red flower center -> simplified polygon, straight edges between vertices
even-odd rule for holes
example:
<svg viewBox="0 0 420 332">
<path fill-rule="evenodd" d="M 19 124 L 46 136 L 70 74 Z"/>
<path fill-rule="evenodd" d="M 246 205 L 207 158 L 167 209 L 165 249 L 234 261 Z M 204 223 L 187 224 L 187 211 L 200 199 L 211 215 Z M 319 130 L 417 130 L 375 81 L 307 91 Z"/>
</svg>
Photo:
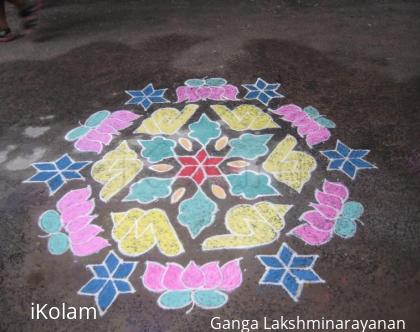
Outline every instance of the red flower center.
<svg viewBox="0 0 420 332">
<path fill-rule="evenodd" d="M 178 161 L 181 163 L 182 167 L 178 175 L 180 177 L 189 177 L 193 179 L 197 184 L 197 185 L 201 185 L 206 178 L 211 177 L 221 176 L 222 174 L 217 166 L 223 161 L 224 157 L 217 157 L 209 156 L 205 149 L 201 149 L 195 156 L 182 156 L 178 157 Z"/>
</svg>

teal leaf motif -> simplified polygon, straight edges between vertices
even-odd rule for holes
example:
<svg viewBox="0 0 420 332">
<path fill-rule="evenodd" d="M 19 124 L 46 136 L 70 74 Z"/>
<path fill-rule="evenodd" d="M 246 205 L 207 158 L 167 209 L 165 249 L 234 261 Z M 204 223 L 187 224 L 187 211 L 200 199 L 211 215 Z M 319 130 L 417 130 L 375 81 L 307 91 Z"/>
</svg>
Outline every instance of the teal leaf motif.
<svg viewBox="0 0 420 332">
<path fill-rule="evenodd" d="M 227 156 L 228 157 L 240 157 L 248 160 L 252 160 L 264 155 L 269 151 L 266 145 L 273 135 L 268 134 L 264 135 L 256 135 L 245 133 L 238 138 L 230 140 L 229 144 L 232 148 Z"/>
<path fill-rule="evenodd" d="M 352 219 L 357 219 L 361 217 L 364 211 L 364 208 L 362 204 L 358 202 L 353 201 L 349 201 L 344 204 L 342 215 L 345 217 Z"/>
<path fill-rule="evenodd" d="M 250 171 L 245 171 L 238 174 L 233 174 L 227 175 L 227 179 L 229 183 L 230 187 L 230 191 L 232 195 L 237 196 L 241 196 L 247 199 L 254 199 L 260 196 L 281 195 L 270 183 L 270 179 L 267 175 L 263 174 L 258 174 L 254 172 Z"/>
<path fill-rule="evenodd" d="M 361 203 L 353 201 L 349 201 L 344 204 L 343 211 L 341 215 L 337 220 L 334 227 L 334 232 L 339 236 L 345 239 L 353 237 L 355 235 L 357 228 L 357 224 L 355 220 L 361 217 L 364 211 L 364 207 Z"/>
<path fill-rule="evenodd" d="M 169 196 L 172 191 L 171 187 L 172 179 L 164 179 L 160 178 L 148 177 L 141 180 L 131 185 L 129 194 L 124 198 L 124 201 L 137 201 L 140 203 L 150 203 L 156 201 L 160 198 L 164 198 Z"/>
<path fill-rule="evenodd" d="M 336 124 L 332 121 L 324 117 L 321 117 L 314 120 L 322 126 L 326 128 L 327 128 L 331 129 L 336 127 Z"/>
<path fill-rule="evenodd" d="M 85 122 L 85 126 L 92 128 L 95 128 L 100 125 L 100 123 L 106 119 L 111 113 L 108 111 L 98 111 L 90 116 Z"/>
<path fill-rule="evenodd" d="M 190 234 L 193 239 L 197 237 L 201 233 L 203 229 L 211 225 L 214 221 L 217 210 L 217 205 L 211 199 L 207 197 L 205 193 L 199 189 L 194 196 L 189 199 L 183 201 L 179 206 L 179 211 L 178 220 L 180 224 L 188 228 Z"/>
<path fill-rule="evenodd" d="M 60 215 L 57 211 L 53 210 L 48 210 L 43 213 L 39 219 L 38 224 L 41 229 L 47 233 L 53 233 L 58 232 L 61 228 L 62 224 L 61 223 L 61 219 Z"/>
<path fill-rule="evenodd" d="M 200 307 L 204 309 L 214 309 L 222 307 L 228 300 L 228 296 L 224 293 L 220 291 L 214 290 L 203 291 L 205 290 L 201 291 L 195 291 L 193 294 L 193 299 L 195 304 Z"/>
<path fill-rule="evenodd" d="M 336 125 L 333 121 L 326 118 L 321 115 L 320 114 L 318 110 L 312 106 L 308 106 L 303 109 L 304 112 L 322 126 L 326 128 L 334 128 L 337 126 Z"/>
<path fill-rule="evenodd" d="M 82 137 L 88 133 L 91 129 L 91 128 L 85 126 L 82 126 L 75 128 L 68 132 L 65 137 L 65 140 L 70 141 L 74 141 Z"/>
<path fill-rule="evenodd" d="M 355 221 L 349 218 L 343 217 L 338 218 L 335 224 L 334 228 L 334 232 L 339 236 L 345 239 L 352 238 L 355 234 L 357 229 L 357 225 Z"/>
<path fill-rule="evenodd" d="M 48 249 L 52 255 L 60 255 L 67 251 L 70 247 L 70 242 L 68 237 L 66 234 L 59 232 L 60 233 L 55 233 L 51 235 L 48 241 Z"/>
<path fill-rule="evenodd" d="M 217 122 L 212 121 L 204 114 L 202 114 L 199 120 L 189 125 L 189 132 L 188 136 L 198 141 L 204 146 L 212 139 L 219 137 L 221 133 L 220 126 Z"/>
<path fill-rule="evenodd" d="M 143 148 L 141 152 L 142 156 L 152 163 L 158 162 L 164 159 L 174 156 L 173 148 L 175 147 L 176 143 L 172 140 L 159 136 L 157 136 L 150 140 L 139 140 L 138 142 Z"/>
<path fill-rule="evenodd" d="M 308 106 L 304 108 L 303 111 L 312 118 L 314 119 L 320 117 L 320 113 L 319 112 L 315 107 L 311 106 Z"/>
<path fill-rule="evenodd" d="M 192 292 L 187 290 L 188 291 L 167 291 L 160 296 L 158 300 L 158 303 L 160 307 L 167 309 L 180 309 L 185 307 L 192 303 Z"/>
</svg>

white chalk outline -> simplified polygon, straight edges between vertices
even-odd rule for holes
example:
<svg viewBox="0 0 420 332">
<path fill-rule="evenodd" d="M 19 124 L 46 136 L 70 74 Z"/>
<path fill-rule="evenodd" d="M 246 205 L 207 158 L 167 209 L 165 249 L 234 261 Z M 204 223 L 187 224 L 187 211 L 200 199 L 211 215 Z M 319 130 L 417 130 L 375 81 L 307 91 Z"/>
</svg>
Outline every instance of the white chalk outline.
<svg viewBox="0 0 420 332">
<path fill-rule="evenodd" d="M 52 196 L 67 183 L 71 181 L 85 181 L 86 179 L 80 172 L 85 168 L 93 163 L 93 161 L 76 161 L 72 159 L 68 153 L 65 153 L 58 158 L 54 161 L 46 162 L 35 162 L 30 165 L 38 171 L 29 178 L 21 182 L 24 183 L 45 183 L 49 190 L 49 196 Z M 28 181 L 33 177 L 40 172 L 54 172 L 59 174 L 62 179 L 64 183 L 53 191 L 51 191 L 50 187 L 46 182 L 56 176 L 56 175 L 45 181 Z M 78 170 L 74 171 L 79 174 L 81 178 L 73 179 L 67 179 L 60 174 L 63 172 L 68 170 L 66 169 L 75 163 L 87 163 L 83 167 Z M 65 156 L 69 158 L 73 163 L 62 170 L 59 170 L 56 165 L 56 161 L 57 162 Z M 33 165 L 42 163 L 53 163 L 56 168 L 57 169 L 53 171 L 49 170 L 41 170 Z"/>
<path fill-rule="evenodd" d="M 225 105 L 215 104 L 217 105 L 211 105 L 210 107 L 217 115 L 231 130 L 239 132 L 250 130 L 257 131 L 261 130 L 276 129 L 281 128 L 281 126 L 277 123 L 274 120 L 269 113 L 264 112 L 263 109 L 255 105 L 251 104 L 242 104 L 235 107 L 234 107 L 232 111 L 230 108 Z M 253 129 L 250 127 L 254 124 L 255 120 L 255 118 L 247 127 L 247 128 L 239 130 L 237 129 L 232 128 L 229 123 L 228 123 L 216 112 L 215 107 L 224 107 L 228 110 L 231 115 L 235 117 L 238 122 L 242 121 L 243 120 L 238 117 L 236 109 L 237 111 L 237 109 L 242 106 L 251 106 L 256 108 L 263 114 L 267 116 L 272 120 L 270 121 L 278 127 L 270 128 L 266 127 L 259 129 Z"/>
<path fill-rule="evenodd" d="M 273 255 L 257 255 L 255 256 L 261 263 L 264 267 L 265 271 L 263 275 L 260 279 L 258 283 L 260 285 L 270 285 L 281 286 L 289 295 L 294 301 L 294 302 L 298 302 L 304 286 L 306 284 L 310 284 L 325 283 L 325 280 L 320 277 L 314 270 L 313 268 L 319 256 L 315 254 L 313 255 L 300 255 L 298 254 L 284 242 L 283 242 L 277 253 Z M 309 257 L 313 258 L 311 265 L 307 269 L 311 269 L 312 272 L 317 276 L 319 280 L 315 281 L 307 281 L 303 282 L 294 276 L 294 274 L 290 272 L 289 266 L 285 266 L 284 268 L 277 268 L 285 271 L 285 273 L 283 274 L 279 283 L 269 282 L 263 282 L 264 277 L 269 273 L 269 270 L 277 270 L 274 268 L 270 268 L 262 261 L 261 257 L 263 256 L 268 257 L 266 256 L 274 257 L 280 261 L 278 257 L 279 254 L 285 246 L 292 254 L 291 260 L 296 256 L 303 258 L 307 258 Z M 288 273 L 295 277 L 298 287 L 296 296 L 291 293 L 282 283 L 287 273 Z M 285 265 L 282 261 L 280 262 Z"/>
<path fill-rule="evenodd" d="M 132 208 L 128 210 L 121 212 L 111 212 L 111 218 L 113 223 L 111 233 L 112 239 L 117 243 L 119 251 L 126 256 L 131 257 L 138 257 L 143 255 L 147 253 L 151 250 L 156 247 L 159 252 L 164 256 L 169 257 L 175 257 L 180 255 L 185 252 L 184 246 L 172 224 L 165 210 L 158 208 L 153 208 L 148 210 L 144 210 L 139 208 Z M 180 250 L 177 254 L 173 255 L 168 255 L 162 252 L 158 243 L 159 242 L 156 235 L 156 231 L 155 227 L 153 233 L 154 243 L 144 252 L 140 254 L 132 254 L 128 253 L 121 249 L 121 242 L 126 238 L 128 234 L 134 231 L 136 234 L 136 238 L 139 238 L 145 233 L 150 229 L 148 228 L 154 227 L 154 223 L 151 223 L 145 228 L 141 234 L 137 234 L 137 223 L 140 222 L 136 220 L 133 226 L 125 234 L 121 239 L 117 240 L 115 237 L 113 230 L 116 225 L 114 219 L 115 214 L 125 213 L 124 218 L 126 218 L 128 213 L 133 210 L 140 210 L 146 214 L 152 211 L 159 211 L 165 216 L 168 226 L 171 230 L 174 236 L 178 241 L 180 246 Z"/>
<path fill-rule="evenodd" d="M 271 205 L 279 205 L 268 201 L 262 201 L 254 204 L 239 204 L 232 207 L 226 212 L 224 220 L 224 224 L 229 233 L 225 234 L 213 235 L 207 238 L 202 242 L 201 247 L 203 251 L 229 250 L 244 249 L 256 248 L 268 245 L 278 240 L 279 236 L 286 225 L 285 215 L 294 207 L 294 205 L 284 204 L 280 204 L 287 206 L 285 213 L 281 216 L 277 211 L 276 215 L 283 221 L 282 227 L 278 230 L 274 229 L 272 225 L 264 217 L 255 206 L 262 203 L 267 203 Z M 251 231 L 252 235 L 242 235 L 234 233 L 227 223 L 228 215 L 230 211 L 239 207 L 243 207 L 243 206 L 247 207 L 251 206 L 256 213 L 260 216 L 261 222 L 269 226 L 276 234 L 275 238 L 272 241 L 255 245 L 244 245 L 232 247 L 210 248 L 205 248 L 204 244 L 208 239 L 216 237 L 230 237 L 234 236 L 247 238 L 256 236 L 254 231 L 249 225 L 248 219 L 243 220 L 249 230 Z"/>
<path fill-rule="evenodd" d="M 88 282 L 83 285 L 81 289 L 77 292 L 78 295 L 87 296 L 94 296 L 95 303 L 98 309 L 101 317 L 105 314 L 116 300 L 120 294 L 131 294 L 136 292 L 135 289 L 129 280 L 130 276 L 135 270 L 137 266 L 138 262 L 132 261 L 125 261 L 118 256 L 114 251 L 115 250 L 110 250 L 105 258 L 101 264 L 90 264 L 85 267 L 90 270 L 93 276 Z M 113 283 L 114 288 L 116 288 L 117 294 L 104 311 L 102 310 L 98 302 L 99 294 L 108 281 L 113 281 L 114 279 L 110 277 L 108 278 L 102 278 L 96 277 L 96 273 L 94 271 L 93 266 L 100 266 L 104 267 L 107 271 L 109 276 L 113 275 L 108 269 L 105 262 L 112 253 L 118 260 L 118 266 L 120 266 L 121 262 L 126 263 L 132 263 L 133 267 L 131 271 L 125 279 L 130 286 L 130 291 L 122 293 L 118 291 L 118 290 Z M 98 292 L 94 294 L 90 294 L 82 293 L 81 290 L 84 286 L 88 284 L 93 279 L 107 280 Z"/>
</svg>

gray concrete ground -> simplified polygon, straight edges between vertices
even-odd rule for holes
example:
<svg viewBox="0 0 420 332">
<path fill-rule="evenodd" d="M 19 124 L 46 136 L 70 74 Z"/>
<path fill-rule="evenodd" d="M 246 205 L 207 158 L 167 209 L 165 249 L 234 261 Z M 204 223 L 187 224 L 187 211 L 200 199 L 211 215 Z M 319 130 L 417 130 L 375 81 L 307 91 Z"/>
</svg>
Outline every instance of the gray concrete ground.
<svg viewBox="0 0 420 332">
<path fill-rule="evenodd" d="M 409 331 L 420 331 L 420 304 L 418 292 L 420 280 L 420 201 L 419 97 L 420 77 L 420 5 L 413 1 L 157 1 L 47 1 L 38 31 L 8 44 L 0 45 L 0 246 L 1 250 L 0 271 L 0 329 L 6 331 L 210 331 L 209 320 L 216 314 L 226 319 L 260 319 L 264 316 L 344 319 L 406 319 Z M 286 238 L 283 233 L 278 242 L 256 251 L 243 251 L 246 276 L 243 284 L 223 309 L 209 312 L 197 309 L 187 315 L 180 311 L 168 312 L 157 308 L 156 295 L 142 290 L 139 280 L 143 266 L 132 277 L 138 290 L 135 296 L 121 296 L 105 317 L 97 321 L 30 321 L 30 302 L 91 306 L 93 298 L 77 296 L 76 291 L 91 277 L 84 267 L 88 263 L 100 262 L 106 253 L 76 260 L 69 254 L 56 257 L 49 254 L 36 222 L 41 213 L 55 205 L 44 186 L 20 183 L 32 174 L 31 162 L 53 160 L 66 151 L 75 152 L 61 137 L 81 120 L 100 109 L 120 109 L 127 97 L 123 90 L 142 87 L 149 82 L 169 88 L 172 101 L 174 89 L 189 77 L 220 76 L 237 85 L 253 81 L 258 77 L 280 82 L 287 98 L 280 102 L 315 106 L 338 124 L 334 135 L 352 147 L 372 149 L 368 159 L 378 166 L 378 170 L 362 172 L 350 187 L 353 199 L 364 203 L 366 211 L 356 236 L 348 241 L 336 239 L 321 248 L 309 248 L 297 239 L 287 238 L 288 243 L 300 252 L 321 254 L 316 271 L 328 281 L 326 285 L 306 287 L 299 303 L 295 304 L 278 288 L 255 287 L 263 268 L 253 260 L 254 254 L 273 253 Z M 297 207 L 287 219 L 294 225 L 326 173 L 320 173 L 293 202 Z M 238 256 L 238 252 L 227 252 L 224 256 L 200 253 L 198 243 L 185 244 L 190 254 L 177 260 L 184 265 L 191 258 L 203 263 L 214 258 L 226 261 Z M 104 217 L 113 207 L 97 204 L 106 232 L 110 236 L 110 221 Z M 166 261 L 156 250 L 143 259 Z M 18 23 L 12 8 L 8 8 L 14 29 Z M 332 178 L 349 182 L 342 175 L 330 173 Z M 320 167 L 325 170 L 326 161 L 317 155 Z M 187 243 L 187 232 L 179 236 Z M 101 186 L 92 183 L 96 191 Z"/>
</svg>

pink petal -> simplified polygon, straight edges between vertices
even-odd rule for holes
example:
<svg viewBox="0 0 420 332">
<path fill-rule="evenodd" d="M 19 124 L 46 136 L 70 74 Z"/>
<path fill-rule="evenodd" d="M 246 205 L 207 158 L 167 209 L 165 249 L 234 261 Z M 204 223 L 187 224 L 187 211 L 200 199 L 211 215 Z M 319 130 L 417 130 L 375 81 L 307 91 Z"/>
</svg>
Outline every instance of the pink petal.
<svg viewBox="0 0 420 332">
<path fill-rule="evenodd" d="M 304 212 L 300 218 L 300 220 L 304 220 L 313 227 L 319 230 L 324 231 L 329 231 L 333 228 L 335 223 L 334 220 L 331 220 L 324 217 L 317 211 L 311 210 L 311 211 Z"/>
<path fill-rule="evenodd" d="M 196 91 L 197 95 L 199 95 L 201 100 L 206 100 L 211 95 L 211 91 L 209 87 L 198 87 Z"/>
<path fill-rule="evenodd" d="M 127 122 L 131 122 L 139 118 L 141 116 L 133 112 L 125 110 L 120 110 L 112 113 L 110 117 L 115 118 L 121 121 Z"/>
<path fill-rule="evenodd" d="M 323 191 L 329 194 L 331 194 L 337 196 L 341 198 L 343 202 L 347 200 L 349 195 L 349 191 L 345 185 L 339 182 L 334 183 L 334 182 L 325 181 L 323 185 Z"/>
<path fill-rule="evenodd" d="M 85 227 L 91 223 L 97 216 L 98 215 L 87 215 L 85 216 L 80 216 L 73 219 L 65 225 L 65 229 L 68 233 L 75 232 Z"/>
<path fill-rule="evenodd" d="M 162 292 L 166 289 L 163 287 L 162 282 L 163 276 L 165 272 L 165 267 L 157 262 L 153 262 L 147 261 L 146 264 L 146 269 L 144 274 L 142 278 L 143 281 L 143 285 L 149 290 L 155 292 Z"/>
<path fill-rule="evenodd" d="M 223 279 L 222 283 L 219 288 L 219 289 L 227 291 L 231 291 L 240 286 L 242 282 L 242 272 L 240 268 L 240 259 L 236 259 L 226 263 L 221 269 L 221 271 Z"/>
<path fill-rule="evenodd" d="M 80 244 L 71 244 L 71 249 L 74 255 L 77 256 L 87 256 L 92 254 L 97 253 L 104 248 L 110 246 L 110 243 L 105 239 L 101 237 L 94 237 L 88 242 Z"/>
<path fill-rule="evenodd" d="M 233 85 L 228 84 L 223 87 L 224 89 L 224 93 L 223 98 L 226 100 L 238 100 L 237 96 L 239 93 L 239 91 L 237 87 Z"/>
<path fill-rule="evenodd" d="M 176 89 L 177 99 L 178 104 L 180 102 L 182 102 L 188 100 L 189 92 L 189 87 L 185 86 L 181 86 Z"/>
<path fill-rule="evenodd" d="M 77 150 L 84 152 L 95 152 L 99 155 L 102 151 L 103 145 L 99 142 L 90 140 L 85 137 L 83 137 L 77 141 L 74 145 Z"/>
<path fill-rule="evenodd" d="M 311 203 L 313 204 L 309 204 L 322 214 L 325 218 L 330 219 L 335 219 L 337 218 L 340 211 L 337 210 L 332 207 L 325 205 L 321 204 L 317 204 Z"/>
<path fill-rule="evenodd" d="M 292 104 L 290 104 L 282 106 L 275 110 L 273 110 L 274 113 L 279 115 L 283 115 L 283 119 L 287 121 L 293 121 L 293 120 L 296 116 L 302 112 L 302 109 L 296 105 Z"/>
<path fill-rule="evenodd" d="M 317 190 L 315 192 L 315 197 L 320 204 L 326 205 L 330 207 L 332 207 L 337 210 L 341 210 L 343 203 L 340 197 Z"/>
<path fill-rule="evenodd" d="M 88 200 L 88 199 L 91 195 L 92 191 L 90 185 L 85 188 L 73 190 L 70 191 L 61 198 L 57 203 L 57 208 L 59 212 L 63 213 L 74 207 L 72 206 L 79 204 Z"/>
<path fill-rule="evenodd" d="M 117 119 L 112 117 L 108 117 L 107 119 L 103 121 L 101 125 L 103 124 L 105 126 L 110 126 L 116 129 L 117 130 L 121 130 L 126 128 L 127 127 L 127 123 L 123 121 L 121 121 Z M 98 128 L 101 127 L 100 125 Z"/>
<path fill-rule="evenodd" d="M 77 217 L 91 214 L 93 211 L 95 207 L 94 199 L 91 199 L 91 200 L 77 204 L 73 205 L 71 209 L 67 209 L 64 211 L 62 211 L 61 218 L 64 225 L 65 225 L 70 222 Z"/>
<path fill-rule="evenodd" d="M 118 129 L 113 127 L 112 123 L 106 122 L 106 120 L 104 121 L 95 129 L 101 132 L 106 133 L 112 135 L 118 135 L 119 133 Z M 118 121 L 117 119 L 116 121 Z"/>
<path fill-rule="evenodd" d="M 327 141 L 331 136 L 331 135 L 330 131 L 326 128 L 320 128 L 318 131 L 309 133 L 306 138 L 307 143 L 311 146 Z"/>
<path fill-rule="evenodd" d="M 218 262 L 210 262 L 206 264 L 201 266 L 201 270 L 205 276 L 205 280 L 203 288 L 208 289 L 214 289 L 218 287 L 222 282 L 223 278 L 220 270 Z"/>
<path fill-rule="evenodd" d="M 330 232 L 326 232 L 316 229 L 311 226 L 307 224 L 303 224 L 292 229 L 290 233 L 304 241 L 306 243 L 310 245 L 321 245 L 326 243 L 331 239 L 332 235 L 332 229 Z"/>
<path fill-rule="evenodd" d="M 217 101 L 223 100 L 223 95 L 225 94 L 225 90 L 224 87 L 212 87 L 211 86 L 210 91 L 209 99 Z"/>
<path fill-rule="evenodd" d="M 69 233 L 70 239 L 73 245 L 74 244 L 79 244 L 87 242 L 98 234 L 103 231 L 103 228 L 97 225 L 91 224 L 93 225 L 88 225 L 84 228 L 76 232 Z"/>
<path fill-rule="evenodd" d="M 301 136 L 303 136 L 313 132 L 317 132 L 319 129 L 319 125 L 310 118 L 306 117 L 306 119 L 301 120 L 299 124 L 295 124 L 299 126 L 298 130 L 298 134 Z"/>
<path fill-rule="evenodd" d="M 306 124 L 307 119 L 307 115 L 303 111 L 300 113 L 295 115 L 292 121 L 292 125 L 298 127 L 302 124 Z"/>
<path fill-rule="evenodd" d="M 201 287 L 204 285 L 205 279 L 203 272 L 199 268 L 194 261 L 191 261 L 185 269 L 182 274 L 182 280 L 185 286 L 192 289 L 196 289 Z"/>
<path fill-rule="evenodd" d="M 175 263 L 168 263 L 167 265 L 165 274 L 164 274 L 162 283 L 164 288 L 168 290 L 181 290 L 186 289 L 186 288 L 181 279 L 181 276 L 184 269 L 183 267 Z"/>
<path fill-rule="evenodd" d="M 183 100 L 180 101 L 188 100 L 188 102 L 195 102 L 200 100 L 200 96 L 197 95 L 197 88 L 192 87 L 188 87 L 184 86 L 185 87 L 180 87 L 176 90 L 180 89 L 180 93 L 182 92 L 182 94 L 181 96 Z M 179 96 L 177 91 L 178 99 L 180 99 L 180 95 Z M 181 88 L 185 88 L 183 89 L 181 91 Z"/>
<path fill-rule="evenodd" d="M 112 141 L 112 135 L 108 134 L 109 133 L 104 133 L 96 129 L 93 129 L 85 136 L 82 138 L 92 141 L 96 141 L 104 144 L 107 145 Z"/>
</svg>

